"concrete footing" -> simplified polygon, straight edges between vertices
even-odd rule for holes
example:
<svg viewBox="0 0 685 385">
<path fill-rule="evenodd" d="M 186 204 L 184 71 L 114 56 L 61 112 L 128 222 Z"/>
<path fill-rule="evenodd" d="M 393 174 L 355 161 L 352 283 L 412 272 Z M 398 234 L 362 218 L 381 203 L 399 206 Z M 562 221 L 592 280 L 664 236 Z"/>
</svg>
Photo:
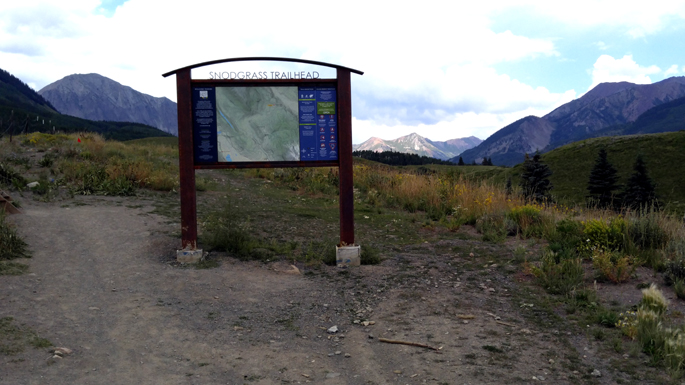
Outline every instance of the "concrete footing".
<svg viewBox="0 0 685 385">
<path fill-rule="evenodd" d="M 196 249 L 194 250 L 177 250 L 177 262 L 184 263 L 195 263 L 200 262 L 203 258 L 203 249 Z"/>
<path fill-rule="evenodd" d="M 361 262 L 360 255 L 361 257 L 361 246 L 357 245 L 353 246 L 348 246 L 336 247 L 336 263 L 338 267 L 360 266 Z"/>
</svg>

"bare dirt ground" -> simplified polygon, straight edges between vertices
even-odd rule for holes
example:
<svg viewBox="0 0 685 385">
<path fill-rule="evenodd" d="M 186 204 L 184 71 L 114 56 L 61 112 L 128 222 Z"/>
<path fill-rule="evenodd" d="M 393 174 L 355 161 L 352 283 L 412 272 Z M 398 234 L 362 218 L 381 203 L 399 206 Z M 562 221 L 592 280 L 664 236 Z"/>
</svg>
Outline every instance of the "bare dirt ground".
<svg viewBox="0 0 685 385">
<path fill-rule="evenodd" d="M 590 334 L 587 327 L 567 318 L 558 304 L 542 299 L 542 291 L 521 275 L 519 266 L 509 263 L 513 245 L 489 245 L 465 236 L 401 247 L 398 251 L 390 251 L 381 265 L 347 269 L 325 266 L 311 269 L 301 265 L 295 274 L 288 262 L 242 262 L 222 254 L 220 267 L 204 270 L 175 264 L 178 224 L 153 212 L 153 202 L 144 198 L 77 197 L 69 201 L 44 203 L 25 200 L 22 214 L 11 218 L 33 252 L 28 276 L 0 276 L 0 317 L 11 316 L 57 346 L 74 350 L 62 359 L 51 359 L 47 348 L 30 348 L 11 356 L 0 356 L 0 384 L 409 384 L 598 383 L 660 383 L 666 377 L 629 369 L 647 359 L 640 353 L 616 352 Z M 379 338 L 415 342 L 440 349 L 384 343 Z M 639 299 L 639 290 L 632 286 L 629 300 Z M 335 325 L 340 331 L 332 335 L 326 330 Z M 597 369 L 602 377 L 591 374 Z"/>
</svg>

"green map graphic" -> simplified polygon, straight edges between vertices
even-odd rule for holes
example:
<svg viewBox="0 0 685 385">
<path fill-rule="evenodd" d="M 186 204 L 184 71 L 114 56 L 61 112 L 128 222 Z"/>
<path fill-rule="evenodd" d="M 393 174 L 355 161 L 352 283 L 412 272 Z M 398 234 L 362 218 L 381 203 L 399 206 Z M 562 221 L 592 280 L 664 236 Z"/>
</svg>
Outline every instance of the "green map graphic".
<svg viewBox="0 0 685 385">
<path fill-rule="evenodd" d="M 298 110 L 298 87 L 216 87 L 216 95 L 218 160 L 223 162 L 268 161 L 300 161 Z"/>
</svg>

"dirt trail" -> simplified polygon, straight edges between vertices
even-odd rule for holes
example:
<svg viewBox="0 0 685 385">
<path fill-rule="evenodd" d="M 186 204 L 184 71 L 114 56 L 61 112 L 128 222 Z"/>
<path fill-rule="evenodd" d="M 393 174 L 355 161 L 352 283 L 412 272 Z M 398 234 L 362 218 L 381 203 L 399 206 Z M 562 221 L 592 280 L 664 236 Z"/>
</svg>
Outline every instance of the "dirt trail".
<svg viewBox="0 0 685 385">
<path fill-rule="evenodd" d="M 55 344 L 73 349 L 74 353 L 49 366 L 47 349 L 28 349 L 17 357 L 1 357 L 0 384 L 271 384 L 294 383 L 359 384 L 435 384 L 530 383 L 533 379 L 559 383 L 614 383 L 591 343 L 541 315 L 539 325 L 528 321 L 535 310 L 520 304 L 510 295 L 514 291 L 513 270 L 491 264 L 476 268 L 450 254 L 435 251 L 457 247 L 479 253 L 480 242 L 456 239 L 436 245 L 426 244 L 407 248 L 379 266 L 347 270 L 328 267 L 298 275 L 282 272 L 289 267 L 284 262 L 267 265 L 224 258 L 221 267 L 203 270 L 179 267 L 172 262 L 177 240 L 165 234 L 178 229 L 166 219 L 150 213 L 153 203 L 134 198 L 80 197 L 68 204 L 25 202 L 24 214 L 11 217 L 33 252 L 30 275 L 0 278 L 0 317 L 13 316 L 18 323 L 24 323 Z M 439 352 L 415 347 L 380 343 L 378 337 L 413 341 L 442 348 Z M 589 346 L 582 360 L 569 340 L 580 346 Z M 597 367 L 605 373 L 601 379 L 587 374 Z M 329 335 L 325 330 L 336 324 L 341 332 Z M 376 324 L 364 326 L 353 321 L 373 320 Z"/>
</svg>

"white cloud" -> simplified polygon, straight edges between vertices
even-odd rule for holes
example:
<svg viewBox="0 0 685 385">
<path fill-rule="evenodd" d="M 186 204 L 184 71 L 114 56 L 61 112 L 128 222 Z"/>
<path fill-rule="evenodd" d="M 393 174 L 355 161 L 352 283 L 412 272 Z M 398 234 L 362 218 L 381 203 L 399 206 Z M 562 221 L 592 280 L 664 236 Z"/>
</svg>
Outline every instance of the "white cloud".
<svg viewBox="0 0 685 385">
<path fill-rule="evenodd" d="M 50 1 L 28 0 L 0 6 L 3 17 L 0 27 L 0 41 L 8 43 L 0 47 L 0 62 L 9 64 L 8 70 L 26 82 L 42 87 L 69 74 L 95 72 L 154 96 L 166 96 L 175 101 L 175 83 L 173 78 L 163 79 L 160 74 L 189 64 L 227 57 L 256 56 L 286 56 L 338 63 L 365 71 L 361 78 L 353 74 L 354 110 L 356 118 L 382 125 L 430 126 L 471 111 L 478 116 L 517 114 L 529 108 L 547 110 L 568 98 L 568 94 L 555 94 L 543 87 L 534 88 L 493 70 L 493 64 L 559 56 L 551 40 L 530 38 L 507 31 L 496 33 L 491 30 L 487 7 L 462 4 L 450 11 L 444 10 L 444 3 L 428 1 L 419 5 L 396 5 L 390 8 L 379 2 L 352 2 L 341 8 L 332 8 L 315 1 L 308 1 L 285 7 L 278 1 L 262 1 L 258 15 L 249 2 L 199 1 L 191 7 L 169 7 L 167 2 L 159 0 L 131 0 L 118 7 L 110 18 L 102 16 L 98 0 L 81 0 L 61 3 L 51 16 L 45 15 L 40 10 L 57 7 Z M 259 69 L 265 65 L 256 63 L 242 63 L 240 68 Z M 195 76 L 207 78 L 208 70 L 194 71 Z M 292 67 L 281 63 L 274 68 L 288 69 Z M 292 20 L 315 20 L 295 24 Z M 363 5 L 364 12 L 358 12 L 356 5 Z M 40 15 L 33 19 L 24 15 Z"/>
<path fill-rule="evenodd" d="M 667 77 L 669 76 L 678 74 L 680 72 L 678 68 L 678 65 L 675 64 L 670 67 L 664 72 L 664 76 Z"/>
<path fill-rule="evenodd" d="M 634 38 L 641 38 L 658 32 L 668 27 L 671 23 L 678 25 L 685 17 L 685 0 L 652 0 L 647 4 L 643 2 L 619 0 L 584 0 L 568 1 L 524 0 L 516 2 L 516 6 L 528 5 L 532 13 L 552 18 L 568 25 L 572 25 L 577 28 L 585 27 L 606 26 L 618 28 L 624 33 Z"/>
<path fill-rule="evenodd" d="M 77 0 L 61 2 L 42 0 L 0 2 L 0 61 L 2 67 L 38 88 L 72 73 L 96 72 L 151 95 L 175 98 L 174 78 L 162 79 L 161 73 L 193 63 L 225 57 L 256 56 L 285 56 L 337 63 L 365 71 L 363 77 L 353 75 L 353 106 L 356 122 L 362 128 L 355 138 L 372 135 L 391 138 L 416 131 L 435 140 L 474 134 L 483 138 L 500 128 L 530 113 L 540 116 L 577 96 L 574 90 L 551 91 L 553 86 L 537 87 L 496 70 L 498 64 L 516 62 L 527 63 L 542 58 L 562 61 L 579 59 L 559 50 L 563 46 L 552 34 L 547 38 L 535 38 L 521 34 L 522 29 L 494 30 L 495 16 L 518 10 L 525 18 L 516 22 L 531 24 L 543 18 L 575 31 L 611 31 L 647 41 L 662 31 L 679 28 L 685 17 L 685 0 L 654 0 L 649 4 L 611 0 L 550 1 L 546 0 L 496 0 L 485 2 L 457 2 L 448 9 L 443 2 L 427 0 L 420 3 L 397 3 L 392 6 L 377 2 L 351 0 L 342 8 L 312 0 L 286 6 L 275 0 L 261 1 L 257 12 L 253 3 L 216 0 L 199 0 L 187 7 L 173 7 L 161 0 L 131 0 L 118 7 L 111 17 L 102 16 L 100 0 Z M 630 81 L 636 83 L 651 83 L 655 76 L 671 76 L 685 72 L 685 66 L 674 65 L 663 71 L 657 65 L 639 65 L 631 55 L 618 58 L 601 54 L 589 72 L 593 87 L 600 82 Z M 296 66 L 286 64 L 242 63 L 221 68 L 289 70 Z M 620 45 L 605 33 L 601 41 L 583 41 L 585 49 L 592 45 L 606 53 Z M 207 77 L 208 68 L 193 72 L 199 77 Z"/>
<path fill-rule="evenodd" d="M 611 46 L 609 46 L 605 43 L 601 41 L 599 41 L 594 43 L 593 43 L 598 49 L 603 51 L 608 49 Z"/>
<path fill-rule="evenodd" d="M 647 67 L 643 67 L 634 61 L 632 55 L 626 55 L 620 59 L 616 59 L 609 55 L 601 55 L 594 64 L 592 71 L 592 84 L 589 89 L 591 89 L 598 84 L 604 82 L 617 82 L 626 81 L 638 84 L 648 84 L 653 82 L 648 75 L 661 73 L 661 69 L 655 65 Z"/>
</svg>

